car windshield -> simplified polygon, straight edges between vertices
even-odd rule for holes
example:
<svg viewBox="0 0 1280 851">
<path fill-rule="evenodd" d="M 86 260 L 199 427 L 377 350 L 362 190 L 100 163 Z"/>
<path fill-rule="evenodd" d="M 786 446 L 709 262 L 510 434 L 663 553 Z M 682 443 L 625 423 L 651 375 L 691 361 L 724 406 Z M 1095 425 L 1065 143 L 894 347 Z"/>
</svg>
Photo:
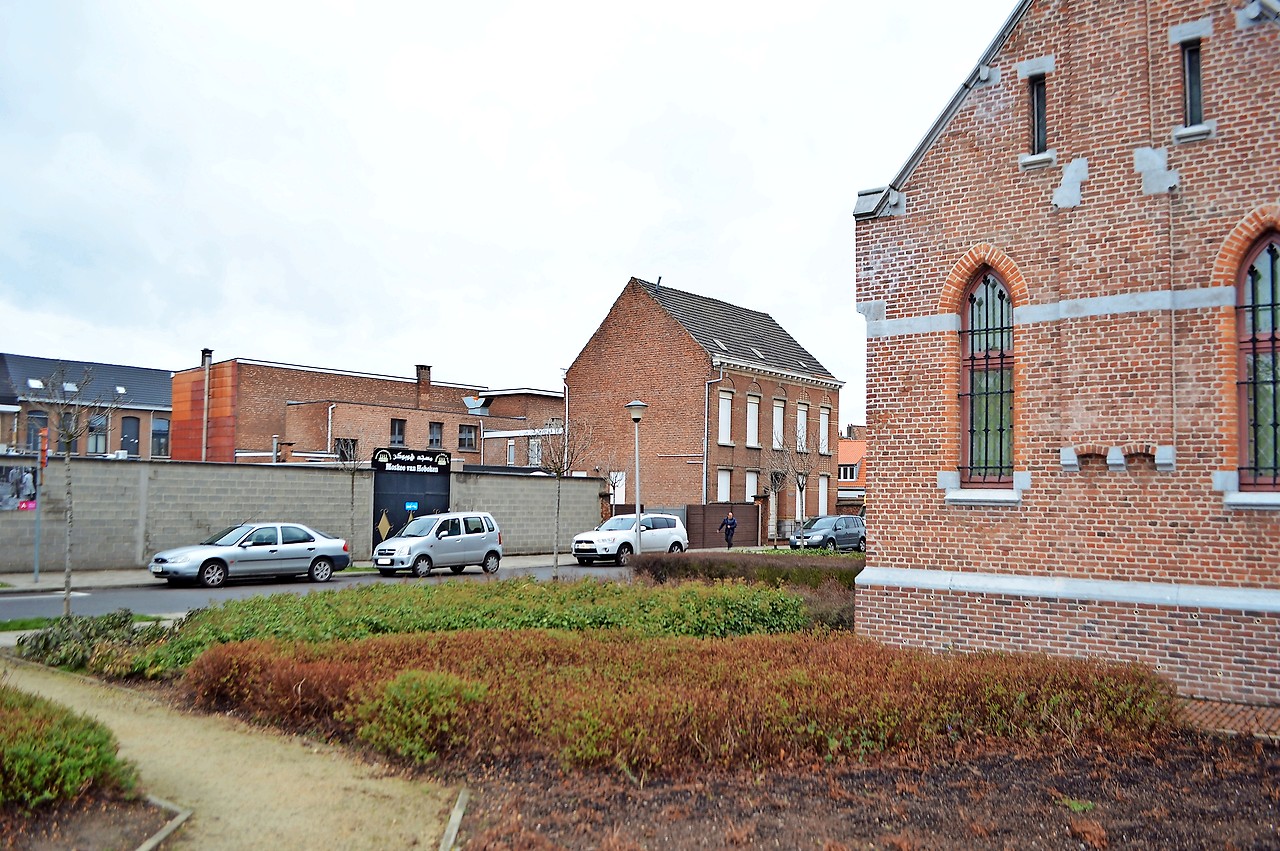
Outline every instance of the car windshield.
<svg viewBox="0 0 1280 851">
<path fill-rule="evenodd" d="M 248 523 L 235 526 L 229 527 L 222 530 L 201 542 L 202 545 L 210 545 L 229 546 L 234 545 L 251 527 Z"/>
<path fill-rule="evenodd" d="M 401 537 L 421 537 L 427 535 L 436 524 L 438 518 L 432 517 L 424 517 L 412 520 L 403 527 L 397 535 Z"/>
<path fill-rule="evenodd" d="M 806 530 L 821 529 L 829 527 L 833 525 L 835 521 L 835 517 L 818 517 L 811 518 L 805 522 L 802 528 Z"/>
<path fill-rule="evenodd" d="M 608 520 L 597 529 L 600 531 L 621 531 L 635 528 L 635 515 L 619 515 L 613 517 Z"/>
</svg>

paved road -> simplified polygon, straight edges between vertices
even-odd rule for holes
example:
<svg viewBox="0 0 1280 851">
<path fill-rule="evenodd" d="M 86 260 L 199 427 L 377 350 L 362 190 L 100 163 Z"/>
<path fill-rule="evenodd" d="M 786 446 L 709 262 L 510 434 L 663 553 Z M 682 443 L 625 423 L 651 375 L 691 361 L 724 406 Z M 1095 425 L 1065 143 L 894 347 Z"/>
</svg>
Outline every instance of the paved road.
<svg viewBox="0 0 1280 851">
<path fill-rule="evenodd" d="M 551 580 L 553 573 L 551 555 L 511 556 L 503 560 L 500 570 L 491 576 L 483 573 L 478 567 L 470 567 L 460 575 L 440 570 L 424 581 L 403 574 L 390 579 L 371 572 L 340 571 L 330 583 L 316 584 L 303 579 L 256 579 L 230 583 L 222 588 L 174 587 L 153 578 L 142 568 L 132 571 L 82 571 L 73 573 L 71 609 L 77 615 L 102 615 L 124 608 L 139 614 L 174 615 L 227 600 L 279 593 L 309 593 L 371 583 L 485 581 L 526 576 L 541 581 Z M 28 574 L 0 574 L 0 581 L 13 586 L 0 592 L 0 621 L 37 617 L 60 617 L 63 609 L 63 575 L 59 573 L 43 573 L 38 583 Z M 558 571 L 560 578 L 592 577 L 609 580 L 623 578 L 629 574 L 625 569 L 612 566 L 580 567 L 570 559 L 567 565 L 563 556 Z"/>
</svg>

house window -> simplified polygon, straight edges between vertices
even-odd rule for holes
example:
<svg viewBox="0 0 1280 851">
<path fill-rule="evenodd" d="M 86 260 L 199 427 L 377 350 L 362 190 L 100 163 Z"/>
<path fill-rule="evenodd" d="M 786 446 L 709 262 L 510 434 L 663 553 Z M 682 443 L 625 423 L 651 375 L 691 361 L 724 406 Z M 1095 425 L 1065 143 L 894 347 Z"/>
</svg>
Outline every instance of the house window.
<svg viewBox="0 0 1280 851">
<path fill-rule="evenodd" d="M 964 429 L 961 468 L 961 481 L 968 486 L 999 486 L 1012 481 L 1013 408 L 1013 307 L 1006 287 L 993 271 L 986 269 L 971 284 L 966 293 L 961 321 L 962 380 L 960 399 Z"/>
<path fill-rule="evenodd" d="M 477 426 L 466 424 L 459 425 L 458 446 L 459 450 L 469 450 L 474 451 L 477 447 Z"/>
<path fill-rule="evenodd" d="M 1273 232 L 1263 239 L 1253 251 L 1239 281 L 1237 299 L 1239 420 L 1241 429 L 1240 442 L 1243 463 L 1239 471 L 1241 488 L 1253 490 L 1280 490 L 1280 291 L 1280 233 Z"/>
<path fill-rule="evenodd" d="M 721 391 L 719 397 L 718 440 L 719 444 L 732 444 L 732 404 L 733 396 L 732 392 Z"/>
<path fill-rule="evenodd" d="M 514 466 L 515 462 L 515 439 L 508 439 L 506 447 L 506 466 Z"/>
<path fill-rule="evenodd" d="M 748 396 L 746 407 L 746 445 L 752 447 L 759 447 L 759 415 L 760 401 L 759 397 Z"/>
<path fill-rule="evenodd" d="M 829 476 L 825 475 L 820 475 L 818 480 L 817 511 L 821 514 L 826 514 L 827 512 L 829 489 Z"/>
<path fill-rule="evenodd" d="M 166 418 L 154 417 L 152 422 L 151 445 L 151 457 L 168 457 L 170 453 L 169 443 L 170 427 L 170 420 Z"/>
<path fill-rule="evenodd" d="M 27 416 L 27 451 L 32 454 L 40 453 L 41 441 L 40 431 L 48 429 L 48 415 L 41 411 L 28 411 Z"/>
<path fill-rule="evenodd" d="M 782 449 L 784 446 L 785 424 L 784 418 L 785 414 L 785 401 L 781 400 L 775 400 L 773 404 L 772 443 L 773 449 Z"/>
<path fill-rule="evenodd" d="M 759 473 L 756 471 L 745 471 L 745 499 L 749 501 L 754 499 L 759 492 Z"/>
<path fill-rule="evenodd" d="M 390 435 L 390 446 L 404 446 L 406 441 L 406 420 L 391 418 Z"/>
<path fill-rule="evenodd" d="M 105 455 L 107 451 L 107 419 L 105 415 L 90 415 L 87 436 L 86 455 Z"/>
<path fill-rule="evenodd" d="M 357 456 L 357 451 L 358 439 L 354 438 L 335 438 L 334 442 L 333 451 L 339 462 L 352 462 L 356 460 Z"/>
<path fill-rule="evenodd" d="M 719 469 L 717 475 L 717 494 L 716 498 L 718 502 L 727 502 L 731 501 L 731 487 L 732 471 L 728 469 Z"/>
<path fill-rule="evenodd" d="M 528 465 L 538 467 L 542 465 L 541 452 L 541 437 L 531 436 L 529 441 L 528 454 Z"/>
<path fill-rule="evenodd" d="M 58 453 L 65 455 L 76 454 L 75 439 L 74 435 L 77 428 L 77 417 L 75 413 L 67 412 L 61 414 L 58 432 Z"/>
<path fill-rule="evenodd" d="M 800 402 L 797 406 L 796 435 L 796 449 L 800 452 L 808 452 L 807 437 L 807 429 L 808 405 Z"/>
<path fill-rule="evenodd" d="M 1030 153 L 1034 155 L 1044 153 L 1048 150 L 1047 137 L 1046 84 L 1046 79 L 1044 75 L 1036 75 L 1028 78 L 1028 84 L 1031 128 L 1031 144 Z"/>
<path fill-rule="evenodd" d="M 825 454 L 830 452 L 829 438 L 828 436 L 831 416 L 831 412 L 830 408 L 824 406 L 820 408 L 818 443 L 819 452 Z"/>
<path fill-rule="evenodd" d="M 443 448 L 443 430 L 444 424 L 441 422 L 430 422 L 429 427 L 428 448 Z"/>
<path fill-rule="evenodd" d="M 1183 88 L 1184 92 L 1184 124 L 1189 127 L 1203 123 L 1202 93 L 1201 86 L 1201 43 L 1198 39 L 1182 43 Z"/>
</svg>

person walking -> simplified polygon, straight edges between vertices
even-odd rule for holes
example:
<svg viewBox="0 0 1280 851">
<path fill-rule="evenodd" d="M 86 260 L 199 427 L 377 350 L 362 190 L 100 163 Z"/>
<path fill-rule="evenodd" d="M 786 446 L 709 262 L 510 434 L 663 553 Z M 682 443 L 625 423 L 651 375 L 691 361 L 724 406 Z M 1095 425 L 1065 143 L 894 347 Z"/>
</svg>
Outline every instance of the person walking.
<svg viewBox="0 0 1280 851">
<path fill-rule="evenodd" d="M 726 544 L 726 549 L 731 549 L 734 535 L 736 530 L 737 522 L 733 515 L 731 509 L 727 515 L 720 523 L 718 529 L 723 531 Z"/>
</svg>

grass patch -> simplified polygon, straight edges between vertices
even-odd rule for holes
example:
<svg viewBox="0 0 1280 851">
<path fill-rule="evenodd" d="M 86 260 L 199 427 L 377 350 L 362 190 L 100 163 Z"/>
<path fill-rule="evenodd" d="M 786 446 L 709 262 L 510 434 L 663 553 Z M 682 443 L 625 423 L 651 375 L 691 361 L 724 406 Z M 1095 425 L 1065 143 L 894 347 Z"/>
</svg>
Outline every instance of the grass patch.
<svg viewBox="0 0 1280 851">
<path fill-rule="evenodd" d="M 19 631 L 29 631 L 43 629 L 54 626 L 62 617 L 34 617 L 5 620 L 0 620 L 0 632 Z M 157 622 L 162 619 L 158 616 L 145 614 L 133 613 L 132 619 L 135 624 Z"/>
</svg>

